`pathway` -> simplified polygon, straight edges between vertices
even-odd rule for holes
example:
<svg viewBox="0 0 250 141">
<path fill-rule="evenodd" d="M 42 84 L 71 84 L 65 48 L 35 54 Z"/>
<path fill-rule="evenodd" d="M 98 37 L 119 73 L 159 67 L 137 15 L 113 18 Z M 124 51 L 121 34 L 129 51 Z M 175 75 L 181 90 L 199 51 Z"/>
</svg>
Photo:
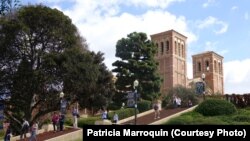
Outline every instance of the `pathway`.
<svg viewBox="0 0 250 141">
<path fill-rule="evenodd" d="M 149 125 L 149 124 L 162 119 L 175 114 L 177 113 L 185 110 L 189 108 L 175 108 L 173 109 L 162 109 L 160 112 L 160 118 L 155 119 L 154 116 L 156 115 L 154 115 L 155 113 L 154 112 L 141 117 L 137 118 L 137 125 Z M 130 120 L 121 124 L 126 125 L 130 124 L 130 125 L 135 123 L 135 119 L 131 119 L 133 120 Z"/>
</svg>

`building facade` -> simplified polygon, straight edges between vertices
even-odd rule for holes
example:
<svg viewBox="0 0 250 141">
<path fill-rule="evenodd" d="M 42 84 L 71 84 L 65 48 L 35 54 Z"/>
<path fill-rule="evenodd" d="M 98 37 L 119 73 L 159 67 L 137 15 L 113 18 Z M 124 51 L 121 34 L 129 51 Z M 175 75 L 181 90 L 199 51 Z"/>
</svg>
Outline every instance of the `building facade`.
<svg viewBox="0 0 250 141">
<path fill-rule="evenodd" d="M 151 35 L 151 40 L 155 43 L 157 48 L 157 52 L 155 58 L 159 65 L 158 71 L 161 76 L 163 80 L 163 82 L 161 88 L 161 94 L 165 93 L 171 88 L 177 85 L 181 85 L 185 87 L 186 87 L 187 83 L 187 71 L 186 58 L 187 52 L 186 54 L 187 48 L 186 43 L 187 37 L 173 30 L 168 30 L 170 31 L 167 31 Z"/>
<path fill-rule="evenodd" d="M 217 93 L 224 94 L 223 67 L 223 57 L 216 53 L 212 51 L 208 51 L 203 53 L 197 54 L 192 56 L 193 66 L 193 77 L 196 78 L 203 78 L 205 82 L 206 86 L 206 90 L 207 89 L 212 91 L 212 93 Z"/>
</svg>

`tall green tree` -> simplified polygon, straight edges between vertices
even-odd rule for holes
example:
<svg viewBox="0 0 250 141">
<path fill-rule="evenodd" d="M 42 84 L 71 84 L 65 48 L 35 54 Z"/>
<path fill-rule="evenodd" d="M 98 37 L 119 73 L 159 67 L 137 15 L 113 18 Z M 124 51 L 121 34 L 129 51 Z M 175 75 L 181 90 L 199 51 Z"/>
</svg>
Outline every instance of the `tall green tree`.
<svg viewBox="0 0 250 141">
<path fill-rule="evenodd" d="M 104 60 L 103 53 L 99 52 L 96 54 L 91 53 L 93 54 L 95 64 L 98 64 L 99 68 L 98 69 L 98 73 L 99 71 L 100 75 L 98 75 L 96 83 L 91 87 L 89 88 L 90 92 L 92 95 L 86 99 L 85 98 L 86 102 L 81 102 L 87 104 L 83 107 L 88 107 L 92 109 L 92 112 L 93 114 L 98 111 L 101 107 L 105 107 L 109 105 L 113 96 L 115 91 L 114 86 L 114 82 L 112 81 L 113 77 L 112 72 L 109 71 L 106 66 L 103 62 Z"/>
<path fill-rule="evenodd" d="M 103 63 L 104 59 L 102 53 L 93 53 L 88 50 L 88 46 L 85 39 L 80 36 L 75 25 L 72 24 L 71 19 L 56 9 L 52 9 L 41 5 L 36 6 L 28 6 L 22 7 L 14 13 L 12 18 L 0 17 L 0 91 L 7 90 L 11 93 L 11 98 L 3 103 L 6 105 L 5 114 L 7 118 L 12 122 L 12 129 L 16 132 L 20 131 L 22 118 L 26 118 L 28 121 L 32 122 L 39 119 L 46 114 L 60 109 L 60 103 L 59 94 L 62 90 L 65 94 L 65 98 L 70 102 L 79 101 L 80 106 L 89 107 L 93 107 L 95 104 L 90 105 L 86 99 L 91 99 L 92 95 L 98 92 L 103 97 L 107 99 L 108 95 L 102 90 L 108 89 L 109 83 L 113 81 L 110 77 L 111 72 L 108 71 Z"/>
<path fill-rule="evenodd" d="M 72 103 L 78 101 L 81 107 L 88 108 L 92 110 L 93 114 L 103 106 L 107 106 L 112 97 L 114 90 L 114 85 L 112 81 L 113 76 L 111 71 L 108 70 L 106 66 L 103 62 L 104 60 L 103 53 L 99 52 L 98 53 L 90 52 L 86 53 L 83 57 L 76 49 L 72 52 L 67 52 L 67 56 L 70 56 L 65 65 L 67 72 L 63 79 L 64 79 L 64 91 L 67 93 L 71 93 L 70 98 L 72 99 Z M 79 59 L 84 61 L 79 61 Z"/>
<path fill-rule="evenodd" d="M 133 90 L 133 82 L 137 79 L 139 83 L 138 89 L 142 99 L 151 100 L 159 96 L 160 86 L 161 80 L 157 71 L 158 63 L 154 60 L 154 56 L 156 52 L 156 48 L 152 41 L 150 41 L 145 33 L 140 33 L 134 32 L 129 34 L 128 34 L 127 38 L 123 38 L 119 40 L 116 45 L 116 57 L 118 57 L 122 60 L 118 60 L 113 63 L 113 67 L 117 67 L 112 71 L 116 73 L 117 78 L 116 85 L 116 89 L 120 92 L 125 92 L 129 90 Z"/>
</svg>

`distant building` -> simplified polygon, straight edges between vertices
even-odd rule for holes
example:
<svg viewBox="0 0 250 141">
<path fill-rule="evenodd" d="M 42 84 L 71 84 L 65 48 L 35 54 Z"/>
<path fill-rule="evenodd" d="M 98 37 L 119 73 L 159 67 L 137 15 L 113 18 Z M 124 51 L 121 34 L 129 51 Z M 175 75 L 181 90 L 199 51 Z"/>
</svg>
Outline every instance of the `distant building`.
<svg viewBox="0 0 250 141">
<path fill-rule="evenodd" d="M 186 56 L 186 52 L 187 48 L 186 43 L 187 37 L 173 30 L 163 32 L 152 35 L 151 36 L 152 41 L 156 44 L 157 48 L 157 52 L 155 58 L 158 61 L 159 65 L 159 73 L 163 79 L 163 82 L 161 88 L 161 93 L 165 93 L 167 91 L 171 88 L 177 85 L 181 85 L 185 87 L 186 87 L 187 81 L 187 77 Z"/>
<path fill-rule="evenodd" d="M 203 73 L 204 75 L 204 80 L 209 90 L 209 87 L 213 93 L 217 93 L 224 94 L 223 67 L 223 57 L 220 55 L 212 51 L 208 51 L 203 53 L 197 54 L 192 56 L 193 64 L 193 77 L 196 78 L 202 78 Z"/>
<path fill-rule="evenodd" d="M 155 56 L 156 61 L 159 63 L 158 71 L 163 81 L 160 92 L 163 94 L 167 92 L 170 89 L 178 85 L 181 85 L 185 87 L 190 86 L 192 81 L 193 84 L 200 81 L 203 81 L 202 74 L 205 76 L 205 81 L 207 89 L 205 90 L 210 94 L 215 93 L 219 93 L 224 94 L 223 70 L 223 57 L 216 53 L 212 51 L 205 52 L 200 54 L 192 55 L 193 63 L 193 79 L 187 79 L 187 65 L 186 61 L 187 55 L 187 45 L 186 43 L 187 37 L 181 34 L 174 30 L 169 30 L 167 31 L 151 35 L 151 40 L 155 43 L 157 48 L 157 52 Z"/>
</svg>

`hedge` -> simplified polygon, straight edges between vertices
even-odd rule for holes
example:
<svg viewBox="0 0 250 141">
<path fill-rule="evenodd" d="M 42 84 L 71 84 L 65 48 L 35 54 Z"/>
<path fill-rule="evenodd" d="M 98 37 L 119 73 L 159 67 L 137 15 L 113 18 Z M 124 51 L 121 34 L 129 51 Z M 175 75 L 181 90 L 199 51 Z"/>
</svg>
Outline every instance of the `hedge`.
<svg viewBox="0 0 250 141">
<path fill-rule="evenodd" d="M 148 110 L 152 109 L 151 106 L 151 101 L 145 100 L 141 100 L 143 101 L 138 102 L 138 106 L 137 106 L 140 113 L 144 112 Z"/>
<path fill-rule="evenodd" d="M 199 105 L 195 110 L 197 112 L 205 116 L 210 116 L 223 115 L 227 115 L 235 113 L 237 111 L 235 106 L 231 103 L 225 100 L 213 99 L 208 99 L 210 100 L 206 100 Z"/>
<path fill-rule="evenodd" d="M 110 116 L 111 120 L 114 120 L 112 119 L 114 115 L 114 113 L 115 111 L 118 115 L 120 121 L 121 120 L 129 117 L 134 115 L 135 113 L 135 109 L 133 108 L 125 108 L 127 109 L 122 109 L 114 111 L 114 112 L 110 112 L 109 114 L 109 118 Z M 137 108 L 137 113 L 139 113 L 138 109 Z"/>
</svg>

